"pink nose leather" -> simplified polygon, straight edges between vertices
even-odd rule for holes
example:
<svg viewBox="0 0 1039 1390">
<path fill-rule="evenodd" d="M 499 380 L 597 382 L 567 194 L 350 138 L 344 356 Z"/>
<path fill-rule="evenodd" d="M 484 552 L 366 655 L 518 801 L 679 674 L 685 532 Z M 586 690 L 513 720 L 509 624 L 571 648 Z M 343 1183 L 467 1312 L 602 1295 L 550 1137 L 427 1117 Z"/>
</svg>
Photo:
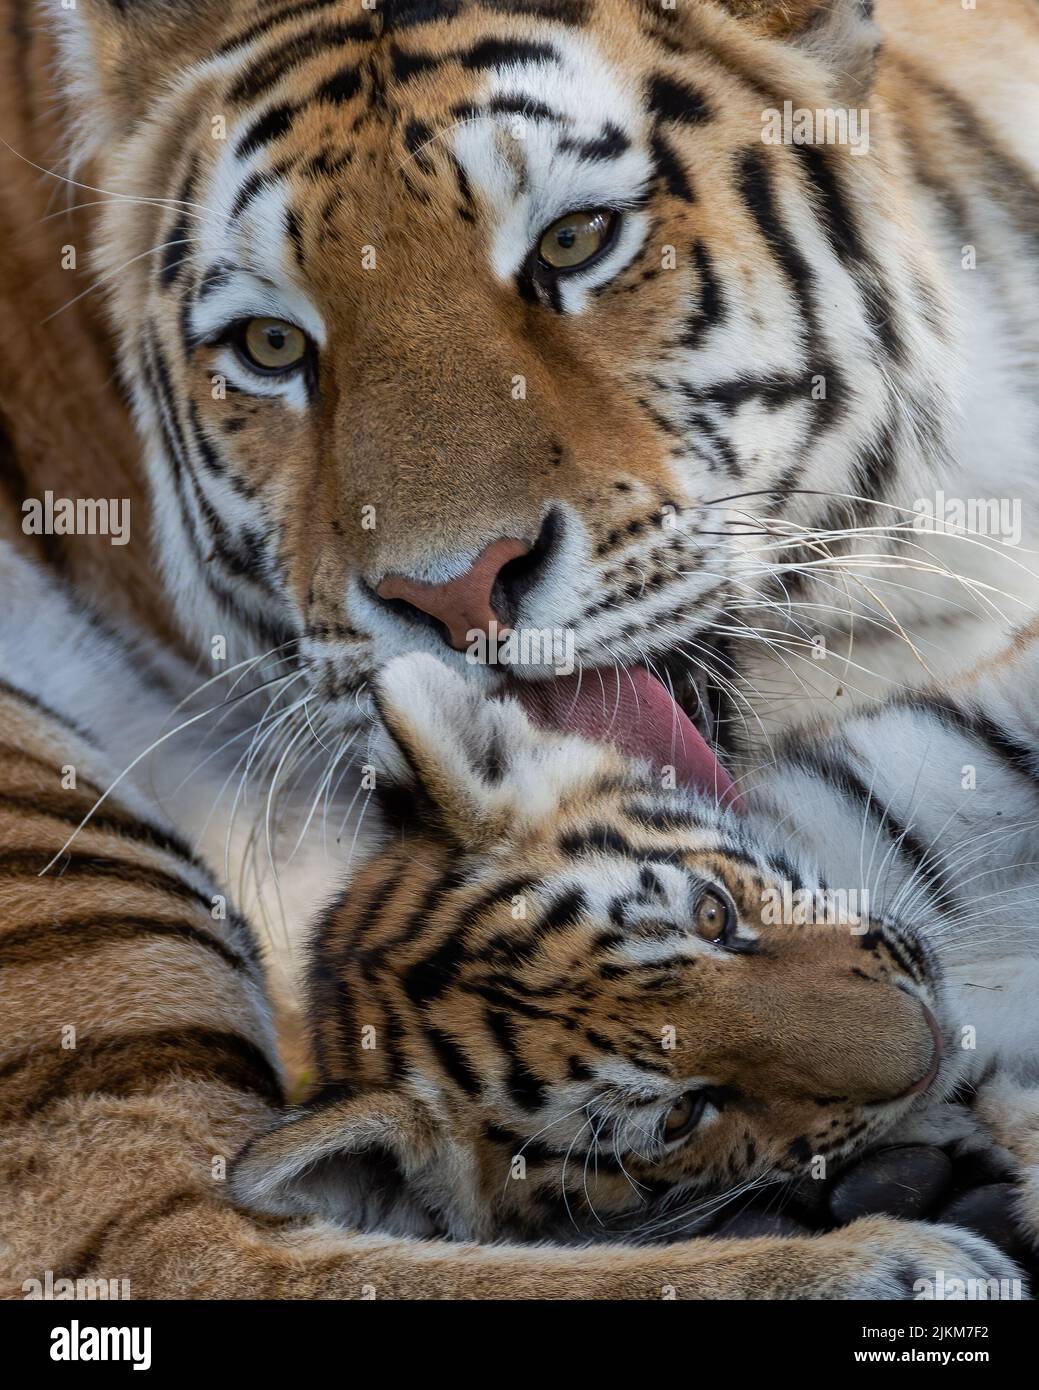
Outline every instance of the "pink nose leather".
<svg viewBox="0 0 1039 1390">
<path fill-rule="evenodd" d="M 468 633 L 474 630 L 488 632 L 491 622 L 498 624 L 498 636 L 503 635 L 506 629 L 492 605 L 492 591 L 502 568 L 511 561 L 529 553 L 531 545 L 516 538 L 502 538 L 488 545 L 465 573 L 448 583 L 434 584 L 400 575 L 390 575 L 377 586 L 376 592 L 381 598 L 402 600 L 438 620 L 448 631 L 451 647 L 463 651 L 469 644 Z"/>
</svg>

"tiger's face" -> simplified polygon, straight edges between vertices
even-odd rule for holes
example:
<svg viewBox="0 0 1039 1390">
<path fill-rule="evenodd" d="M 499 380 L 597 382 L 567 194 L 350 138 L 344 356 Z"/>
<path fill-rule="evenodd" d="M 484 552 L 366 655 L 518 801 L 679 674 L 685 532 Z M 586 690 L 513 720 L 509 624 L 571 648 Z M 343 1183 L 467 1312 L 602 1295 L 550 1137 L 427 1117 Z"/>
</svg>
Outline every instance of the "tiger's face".
<svg viewBox="0 0 1039 1390">
<path fill-rule="evenodd" d="M 240 1157 L 232 1184 L 239 1198 L 276 1211 L 320 1211 L 346 1221 L 464 1237 L 677 1238 L 697 1229 L 721 1191 L 815 1176 L 878 1138 L 934 1084 L 942 1068 L 941 1001 L 935 966 L 910 932 L 892 920 L 808 921 L 768 910 L 785 896 L 822 893 L 819 876 L 771 847 L 770 826 L 721 809 L 700 793 L 663 790 L 649 769 L 580 739 L 535 729 L 515 701 L 486 700 L 428 657 L 394 662 L 380 681 L 379 707 L 394 744 L 384 765 L 410 781 L 397 800 L 403 816 L 385 848 L 326 914 L 311 946 L 310 1009 L 321 1092 Z"/>
<path fill-rule="evenodd" d="M 940 450 L 942 372 L 932 370 L 942 315 L 918 243 L 880 254 L 910 216 L 884 196 L 884 153 L 860 157 L 848 146 L 765 144 L 762 110 L 867 99 L 876 35 L 860 4 L 706 2 L 669 10 L 634 0 L 548 0 L 543 4 L 320 0 L 281 4 L 150 1 L 62 13 L 61 29 L 84 103 L 81 143 L 107 193 L 101 240 L 123 360 L 147 443 L 164 567 L 184 621 L 202 641 L 230 631 L 233 660 L 270 648 L 299 658 L 313 696 L 309 708 L 338 730 L 356 719 L 356 694 L 383 662 L 412 649 L 438 653 L 478 683 L 488 672 L 464 655 L 476 635 L 507 629 L 568 634 L 570 661 L 586 671 L 651 663 L 681 682 L 755 621 L 722 615 L 791 590 L 794 537 L 870 519 L 903 465 Z M 525 655 L 530 667 L 554 666 L 542 647 Z"/>
</svg>

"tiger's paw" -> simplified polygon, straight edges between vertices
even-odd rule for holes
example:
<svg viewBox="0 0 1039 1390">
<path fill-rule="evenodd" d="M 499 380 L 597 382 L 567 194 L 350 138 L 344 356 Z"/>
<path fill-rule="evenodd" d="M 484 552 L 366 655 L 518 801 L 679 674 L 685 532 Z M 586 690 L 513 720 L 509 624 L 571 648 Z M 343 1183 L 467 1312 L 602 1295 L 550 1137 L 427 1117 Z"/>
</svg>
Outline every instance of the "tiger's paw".
<svg viewBox="0 0 1039 1390">
<path fill-rule="evenodd" d="M 976 1113 L 989 1130 L 995 1143 L 1010 1156 L 1016 1167 L 1017 1190 L 1013 1202 L 1013 1213 L 1019 1231 L 1033 1251 L 1039 1252 L 1039 1086 L 1019 1082 L 1004 1074 L 998 1074 L 980 1086 L 975 1104 Z"/>
<path fill-rule="evenodd" d="M 932 1300 L 978 1298 L 1015 1300 L 1028 1298 L 1027 1282 L 1017 1264 L 993 1244 L 971 1231 L 953 1225 L 898 1221 L 886 1218 L 867 1218 L 831 1234 L 826 1240 L 847 1243 L 845 1269 L 835 1271 L 835 1291 L 821 1296 L 851 1300 Z"/>
</svg>

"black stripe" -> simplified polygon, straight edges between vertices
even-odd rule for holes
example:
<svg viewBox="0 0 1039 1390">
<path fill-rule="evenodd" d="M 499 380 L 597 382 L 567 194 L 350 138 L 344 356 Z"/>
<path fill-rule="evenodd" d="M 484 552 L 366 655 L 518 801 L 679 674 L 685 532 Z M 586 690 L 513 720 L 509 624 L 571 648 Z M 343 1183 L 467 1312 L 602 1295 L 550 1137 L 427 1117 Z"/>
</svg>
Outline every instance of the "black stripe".
<svg viewBox="0 0 1039 1390">
<path fill-rule="evenodd" d="M 160 285 L 168 290 L 178 279 L 182 265 L 189 259 L 192 253 L 190 249 L 193 239 L 191 235 L 191 216 L 186 205 L 190 202 L 195 187 L 197 168 L 197 157 L 192 157 L 188 170 L 181 185 L 179 195 L 180 206 L 166 246 L 162 254 L 158 275 Z"/>
<path fill-rule="evenodd" d="M 895 700 L 896 707 L 922 713 L 934 717 L 947 728 L 955 730 L 968 739 L 980 741 L 996 759 L 1017 775 L 1028 781 L 1034 790 L 1039 791 L 1039 749 L 1015 738 L 1006 728 L 997 724 L 976 705 L 962 707 L 949 698 L 936 695 L 906 695 Z"/>
<path fill-rule="evenodd" d="M 480 8 L 496 12 L 526 17 L 534 17 L 579 28 L 587 23 L 594 11 L 593 0 L 479 0 Z"/>
<path fill-rule="evenodd" d="M 550 44 L 504 37 L 482 39 L 468 50 L 457 55 L 458 62 L 467 70 L 478 71 L 514 64 L 537 62 L 558 62 L 558 53 Z"/>
<path fill-rule="evenodd" d="M 866 525 L 871 518 L 871 508 L 862 498 L 875 501 L 889 494 L 896 475 L 896 427 L 889 419 L 882 426 L 876 438 L 868 440 L 860 447 L 853 465 L 849 491 L 858 495 L 857 499 L 846 503 L 838 502 L 832 513 L 823 518 L 822 529 L 840 529 L 840 512 L 848 513 L 853 524 Z"/>
<path fill-rule="evenodd" d="M 392 77 L 399 84 L 405 83 L 415 76 L 439 68 L 444 59 L 439 55 L 405 51 L 394 45 L 391 50 L 390 60 Z"/>
<path fill-rule="evenodd" d="M 285 104 L 272 107 L 253 123 L 241 138 L 236 147 L 236 157 L 244 158 L 261 148 L 285 135 L 291 127 L 294 118 L 299 108 L 294 105 Z"/>
<path fill-rule="evenodd" d="M 959 137 L 979 154 L 984 192 L 1005 209 L 1014 220 L 1018 231 L 1035 248 L 1039 243 L 1039 193 L 1034 172 L 999 143 L 976 108 L 934 79 L 931 73 L 892 49 L 888 59 L 900 68 L 905 79 L 918 89 L 922 89 L 942 107 L 953 129 L 953 138 Z M 960 209 L 967 206 L 962 200 L 963 184 L 952 181 L 946 191 L 959 201 Z"/>
<path fill-rule="evenodd" d="M 889 808 L 882 805 L 873 792 L 845 761 L 838 761 L 832 749 L 824 753 L 801 747 L 793 760 L 811 775 L 815 775 L 839 792 L 852 798 L 876 821 L 891 840 L 897 852 L 912 863 L 915 877 L 925 882 L 937 910 L 948 913 L 955 908 L 956 898 L 951 885 L 940 867 L 941 853 L 936 854 L 934 846 L 925 844 L 894 816 Z"/>
<path fill-rule="evenodd" d="M 692 244 L 691 255 L 697 278 L 698 292 L 698 302 L 695 310 L 688 319 L 681 340 L 683 346 L 692 350 L 699 348 L 709 329 L 725 315 L 725 302 L 720 282 L 715 272 L 713 261 L 707 248 L 701 239 L 697 239 Z"/>
<path fill-rule="evenodd" d="M 689 204 L 695 201 L 695 196 L 687 174 L 667 139 L 658 131 L 654 131 L 651 137 L 651 148 L 656 176 L 662 181 L 670 195 Z"/>
<path fill-rule="evenodd" d="M 87 1239 L 55 1269 L 54 1278 L 76 1280 L 90 1277 L 97 1268 L 100 1259 L 108 1243 L 116 1236 L 123 1238 L 133 1231 L 144 1230 L 150 1235 L 155 1222 L 186 1208 L 210 1203 L 213 1199 L 213 1193 L 195 1188 L 181 1188 L 165 1195 L 153 1203 L 142 1206 L 136 1205 L 129 1211 L 123 1208 L 95 1228 Z"/>
<path fill-rule="evenodd" d="M 968 713 L 968 726 L 975 736 L 983 741 L 993 753 L 1017 773 L 1028 780 L 1034 789 L 1039 789 L 1039 765 L 1035 748 L 1021 743 L 1015 739 L 1003 728 L 979 711 L 973 710 Z"/>
<path fill-rule="evenodd" d="M 234 271 L 234 267 L 226 262 L 218 262 L 206 269 L 202 276 L 197 289 L 197 299 L 203 299 L 228 283 Z"/>
<path fill-rule="evenodd" d="M 316 98 L 337 105 L 344 104 L 357 95 L 361 88 L 360 69 L 356 66 L 346 66 L 319 86 L 315 94 Z"/>
<path fill-rule="evenodd" d="M 762 237 L 785 274 L 797 301 L 806 332 L 806 373 L 823 377 L 826 383 L 826 396 L 812 403 L 815 407 L 814 427 L 817 435 L 829 428 L 843 412 L 844 375 L 827 354 L 815 303 L 816 282 L 813 272 L 780 214 L 773 189 L 771 176 L 763 150 L 751 149 L 744 152 L 738 167 L 738 186 L 740 194 Z M 781 473 L 775 484 L 776 505 L 797 486 L 805 464 L 799 460 Z"/>
<path fill-rule="evenodd" d="M 742 376 L 700 387 L 683 383 L 681 394 L 693 404 L 709 404 L 728 411 L 733 411 L 754 400 L 771 409 L 779 409 L 793 401 L 809 399 L 812 383 L 810 374 L 802 374 L 776 374 L 760 377 Z"/>
<path fill-rule="evenodd" d="M 464 911 L 452 930 L 432 952 L 408 968 L 404 975 L 403 983 L 408 996 L 416 1007 L 425 1008 L 448 988 L 457 976 L 459 968 L 468 955 L 467 932 L 490 908 L 510 900 L 532 884 L 527 878 L 518 878 L 507 882 L 485 893 Z"/>
<path fill-rule="evenodd" d="M 557 123 L 562 122 L 562 117 L 550 107 L 523 94 L 503 94 L 493 98 L 484 109 L 493 114 L 517 115 L 527 119 L 549 121 Z M 470 108 L 473 117 L 479 113 L 479 108 Z M 560 148 L 566 143 L 561 140 Z"/>
<path fill-rule="evenodd" d="M 261 170 L 250 174 L 240 188 L 228 216 L 228 221 L 232 223 L 238 220 L 252 201 L 266 189 L 276 187 L 276 181 L 269 171 Z"/>
<path fill-rule="evenodd" d="M 381 0 L 379 9 L 383 17 L 383 32 L 393 32 L 428 23 L 454 18 L 461 12 L 462 0 Z"/>
<path fill-rule="evenodd" d="M 592 161 L 610 160 L 620 157 L 630 148 L 630 139 L 615 125 L 609 122 L 598 137 L 588 140 L 560 139 L 559 150 L 578 154 L 582 158 Z"/>
<path fill-rule="evenodd" d="M 126 1096 L 143 1092 L 181 1078 L 221 1083 L 279 1105 L 284 1100 L 280 1081 L 268 1058 L 254 1043 L 235 1033 L 194 1027 L 175 1030 L 147 1031 L 81 1041 L 73 1051 L 46 1051 L 37 1046 L 24 1051 L 0 1067 L 0 1104 L 6 1103 L 9 1118 L 29 1119 L 54 1101 L 77 1095 Z M 11 1096 L 16 1079 L 34 1071 L 42 1072 L 40 1088 L 34 1091 L 27 1104 L 21 1104 Z"/>
<path fill-rule="evenodd" d="M 812 336 L 811 348 L 815 348 L 818 325 L 813 295 L 815 284 L 814 274 L 780 215 L 772 186 L 772 179 L 762 152 L 752 149 L 744 152 L 739 165 L 739 192 L 767 245 L 779 263 L 795 293 L 803 319 Z"/>
<path fill-rule="evenodd" d="M 160 869 L 127 860 L 104 855 L 66 851 L 60 857 L 48 876 L 41 878 L 43 869 L 56 855 L 51 848 L 20 848 L 0 853 L 0 878 L 41 879 L 41 886 L 48 887 L 57 878 L 79 877 L 84 878 L 115 879 L 128 884 L 155 889 L 180 899 L 199 903 L 209 912 L 213 906 L 210 898 L 183 880 Z"/>
<path fill-rule="evenodd" d="M 578 831 L 569 832 L 560 838 L 559 848 L 565 855 L 579 857 L 590 854 L 614 854 L 637 861 L 674 863 L 678 853 L 677 849 L 636 846 L 625 837 L 617 828 L 600 823 L 594 823 Z"/>
<path fill-rule="evenodd" d="M 521 1153 L 529 1166 L 538 1166 L 556 1163 L 560 1154 L 565 1151 L 563 1148 L 555 1149 L 538 1138 L 527 1138 L 514 1131 L 490 1122 L 484 1129 L 484 1135 L 489 1142 L 506 1147 L 514 1158 Z"/>
<path fill-rule="evenodd" d="M 468 1095 L 475 1096 L 479 1094 L 482 1088 L 482 1080 L 469 1064 L 462 1049 L 450 1038 L 438 1028 L 427 1022 L 423 1030 L 423 1034 L 431 1044 L 442 1066 L 452 1080 Z"/>
<path fill-rule="evenodd" d="M 58 723 L 95 748 L 99 746 L 95 738 L 86 730 L 44 702 L 38 697 L 16 686 L 4 678 L 0 676 L 0 694 L 16 700 L 49 719 Z M 28 756 L 23 750 L 19 750 L 23 756 Z"/>
<path fill-rule="evenodd" d="M 511 1097 L 520 1108 L 529 1112 L 537 1110 L 544 1104 L 548 1083 L 529 1068 L 521 1056 L 514 1022 L 507 1014 L 495 1009 L 488 1009 L 485 1014 L 485 1020 L 489 1030 L 504 1054 L 507 1062 L 506 1083 Z"/>
<path fill-rule="evenodd" d="M 220 56 L 263 37 L 277 27 L 294 19 L 304 17 L 316 12 L 340 7 L 343 0 L 296 0 L 296 1 L 254 23 L 225 40 L 216 51 Z"/>
<path fill-rule="evenodd" d="M 237 104 L 255 101 L 266 94 L 295 68 L 327 51 L 337 49 L 348 43 L 363 41 L 372 35 L 369 20 L 336 23 L 323 23 L 290 38 L 283 43 L 265 51 L 247 68 L 230 89 L 227 99 Z"/>
<path fill-rule="evenodd" d="M 83 918 L 65 918 L 34 923 L 0 935 L 0 966 L 34 965 L 42 958 L 50 958 L 55 955 L 94 949 L 111 943 L 164 937 L 193 943 L 213 952 L 236 971 L 252 973 L 254 962 L 235 951 L 216 936 L 187 921 L 109 914 L 94 914 Z"/>
<path fill-rule="evenodd" d="M 884 277 L 863 242 L 856 219 L 841 188 L 834 166 L 834 154 L 819 145 L 792 146 L 804 166 L 819 203 L 828 243 L 843 265 L 853 272 L 872 328 L 890 358 L 901 363 L 905 358 L 904 344 L 895 320 L 893 305 L 884 285 Z"/>
<path fill-rule="evenodd" d="M 205 528 L 212 555 L 204 557 L 192 526 L 191 531 L 199 564 L 204 566 L 210 558 L 217 558 L 231 577 L 246 579 L 271 597 L 278 597 L 266 571 L 264 542 L 258 534 L 244 526 L 234 537 L 228 533 L 222 517 L 202 488 L 193 466 L 193 457 L 176 409 L 171 373 L 160 348 L 152 338 L 153 364 L 166 409 L 174 428 L 179 451 L 175 456 L 181 464 L 190 486 L 200 520 Z M 189 422 L 189 429 L 194 429 L 197 413 Z M 197 447 L 201 431 L 193 438 Z"/>
<path fill-rule="evenodd" d="M 205 872 L 199 859 L 179 836 L 141 818 L 105 811 L 97 811 L 90 819 L 86 829 L 118 836 L 121 840 L 149 846 L 169 854 L 200 871 Z M 38 816 L 78 827 L 82 821 L 85 813 L 84 804 L 70 805 L 68 794 L 58 795 L 40 791 L 29 794 L 0 791 L 0 808 L 5 807 L 26 818 Z"/>
<path fill-rule="evenodd" d="M 145 334 L 141 349 L 140 367 L 149 390 L 156 404 L 160 430 L 164 442 L 185 537 L 196 561 L 196 571 L 221 610 L 245 627 L 259 640 L 269 647 L 284 645 L 292 635 L 288 626 L 279 626 L 272 620 L 244 610 L 241 601 L 222 586 L 214 577 L 189 510 L 186 488 L 189 482 L 197 499 L 198 484 L 187 462 L 188 452 L 176 410 L 169 373 L 159 353 L 153 333 L 149 330 Z M 204 516 L 202 502 L 198 501 L 200 519 Z"/>
<path fill-rule="evenodd" d="M 703 123 L 711 119 L 711 112 L 708 104 L 701 94 L 690 85 L 663 74 L 658 74 L 651 78 L 648 94 L 648 108 L 655 118 L 690 125 Z"/>
</svg>

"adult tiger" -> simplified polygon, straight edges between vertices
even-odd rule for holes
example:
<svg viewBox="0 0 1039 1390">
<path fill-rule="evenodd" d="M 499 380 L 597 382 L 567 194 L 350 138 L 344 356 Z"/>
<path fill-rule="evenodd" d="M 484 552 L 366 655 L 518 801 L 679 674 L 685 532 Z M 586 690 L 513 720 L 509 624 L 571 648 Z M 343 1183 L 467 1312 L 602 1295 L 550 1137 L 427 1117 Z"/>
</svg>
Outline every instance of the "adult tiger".
<svg viewBox="0 0 1039 1390">
<path fill-rule="evenodd" d="M 148 741 L 94 667 L 90 691 L 52 669 L 55 644 L 89 642 L 88 622 L 150 635 L 152 691 L 168 710 L 190 686 L 175 662 L 220 650 L 234 669 L 270 650 L 306 694 L 279 722 L 276 765 L 343 755 L 359 692 L 376 666 L 406 649 L 441 650 L 475 681 L 492 678 L 448 649 L 495 620 L 570 633 L 583 671 L 651 664 L 692 707 L 700 695 L 688 669 L 707 661 L 733 702 L 718 727 L 739 748 L 813 703 L 956 665 L 994 641 L 1001 623 L 974 600 L 1033 580 L 993 546 L 882 534 L 893 516 L 934 491 L 986 499 L 999 487 L 1029 500 L 1035 279 L 1028 260 L 1035 195 L 1025 172 L 1028 88 L 1004 76 L 1034 50 L 1035 16 L 1015 3 L 954 15 L 937 4 L 881 9 L 878 27 L 859 5 L 573 2 L 358 6 L 343 0 L 35 4 L 6 0 L 2 266 L 8 330 L 0 346 L 6 432 L 4 534 L 63 573 L 75 601 L 64 628 L 34 629 L 5 609 L 5 677 L 91 725 L 120 767 Z M 104 536 L 27 535 L 25 505 L 54 497 L 130 498 L 134 540 L 115 550 Z M 870 107 L 870 147 L 766 144 L 763 120 L 792 108 Z M 304 852 L 281 870 L 280 889 L 295 923 L 327 882 L 306 854 L 310 787 L 298 817 Z M 176 819 L 217 863 L 230 836 L 207 793 L 176 805 Z M 110 368 L 116 357 L 146 446 L 142 471 Z M 98 269 L 109 316 L 101 323 L 83 286 L 63 266 Z M 73 186 L 48 176 L 71 140 Z M 863 544 L 833 534 L 851 522 L 880 529 Z M 66 194 L 89 206 L 53 218 Z M 204 759 L 179 741 L 177 762 Z"/>
<path fill-rule="evenodd" d="M 78 583 L 109 609 L 130 599 L 147 624 L 179 628 L 193 653 L 225 634 L 233 660 L 297 639 L 315 707 L 348 721 L 355 693 L 380 663 L 408 649 L 438 652 L 492 621 L 569 632 L 584 670 L 652 662 L 690 702 L 689 669 L 707 662 L 736 701 L 721 731 L 737 744 L 833 699 L 953 670 L 999 639 L 990 599 L 1035 583 L 1006 548 L 904 530 L 926 498 L 1023 500 L 1023 538 L 1033 539 L 1036 188 L 1027 171 L 1037 17 L 1023 0 L 958 11 L 933 0 L 905 7 L 762 0 L 663 5 L 617 0 L 468 4 L 155 0 L 132 8 L 96 0 L 71 8 L 10 1 L 4 126 L 7 319 L 3 378 L 8 426 L 22 473 L 6 472 L 16 540 L 25 496 L 131 496 L 138 541 L 116 558 L 104 540 L 44 538 Z M 94 299 L 60 268 L 71 252 L 101 276 L 118 359 L 144 437 L 157 555 L 144 546 L 143 486 L 112 395 L 102 393 Z M 854 143 L 767 143 L 785 103 L 795 112 L 865 115 Z M 62 148 L 44 82 L 54 43 L 61 54 L 65 137 L 75 152 L 71 190 L 23 161 L 52 168 Z M 97 225 L 39 221 L 72 194 Z"/>
</svg>

